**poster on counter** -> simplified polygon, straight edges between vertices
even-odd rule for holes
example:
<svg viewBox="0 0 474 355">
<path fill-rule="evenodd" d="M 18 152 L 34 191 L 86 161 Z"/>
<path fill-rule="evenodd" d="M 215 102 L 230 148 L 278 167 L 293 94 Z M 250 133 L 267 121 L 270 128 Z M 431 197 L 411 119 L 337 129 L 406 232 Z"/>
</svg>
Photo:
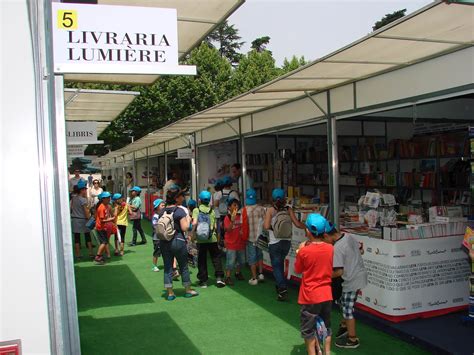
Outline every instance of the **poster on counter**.
<svg viewBox="0 0 474 355">
<path fill-rule="evenodd" d="M 368 273 L 368 286 L 362 290 L 362 295 L 358 298 L 359 303 L 376 311 L 391 316 L 402 316 L 468 305 L 468 278 L 470 270 L 466 255 L 461 248 L 463 236 L 456 236 L 391 242 L 359 235 L 352 235 L 364 245 L 364 263 Z"/>
<path fill-rule="evenodd" d="M 230 169 L 233 164 L 237 162 L 236 158 L 237 156 L 237 151 L 235 142 L 224 142 L 212 146 L 212 149 L 208 149 L 208 162 L 209 170 L 208 184 L 214 184 L 216 180 L 230 174 Z"/>
</svg>

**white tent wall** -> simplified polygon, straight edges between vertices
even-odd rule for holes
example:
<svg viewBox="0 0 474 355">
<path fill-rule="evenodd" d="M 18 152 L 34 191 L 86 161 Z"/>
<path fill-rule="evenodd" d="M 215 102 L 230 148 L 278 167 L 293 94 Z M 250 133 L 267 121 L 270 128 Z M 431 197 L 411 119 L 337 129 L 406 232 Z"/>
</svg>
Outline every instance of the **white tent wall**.
<svg viewBox="0 0 474 355">
<path fill-rule="evenodd" d="M 35 143 L 37 139 L 37 124 L 36 100 L 39 94 L 35 90 L 35 74 L 27 7 L 27 1 L 0 1 L 1 25 L 0 37 L 4 54 L 8 52 L 7 48 L 15 48 L 15 55 L 2 55 L 2 97 L 1 114 L 2 118 L 0 131 L 1 141 L 0 157 L 4 172 L 0 177 L 1 195 L 8 197 L 8 204 L 0 207 L 1 213 L 0 233 L 2 240 L 0 247 L 0 257 L 1 261 L 0 278 L 1 289 L 0 296 L 0 341 L 21 339 L 23 354 L 46 354 L 51 352 L 50 337 L 50 326 L 48 316 L 47 286 L 45 272 L 45 255 L 42 235 L 43 229 L 41 212 L 40 175 L 38 148 Z M 11 68 L 21 68 L 21 70 L 11 70 Z M 12 188 L 16 192 L 12 198 Z"/>
</svg>

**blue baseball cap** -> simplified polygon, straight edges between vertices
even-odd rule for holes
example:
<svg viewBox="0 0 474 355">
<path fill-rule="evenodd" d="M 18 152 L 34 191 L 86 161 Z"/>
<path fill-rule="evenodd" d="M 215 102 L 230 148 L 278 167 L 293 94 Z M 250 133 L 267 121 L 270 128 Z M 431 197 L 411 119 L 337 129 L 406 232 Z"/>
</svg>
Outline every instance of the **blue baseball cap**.
<svg viewBox="0 0 474 355">
<path fill-rule="evenodd" d="M 233 184 L 232 178 L 229 176 L 225 176 L 222 180 L 222 186 L 228 186 Z"/>
<path fill-rule="evenodd" d="M 256 192 L 254 189 L 250 188 L 246 190 L 246 205 L 254 205 L 257 203 Z"/>
<path fill-rule="evenodd" d="M 233 197 L 229 197 L 226 202 L 227 206 L 231 206 L 233 204 L 231 203 L 237 202 L 240 209 L 241 205 L 240 200 L 237 198 Z"/>
<path fill-rule="evenodd" d="M 115 193 L 114 195 L 113 193 L 112 200 L 115 201 L 122 198 L 122 195 L 119 193 Z"/>
<path fill-rule="evenodd" d="M 141 189 L 139 186 L 133 186 L 130 190 L 130 191 L 134 191 L 138 193 L 141 193 L 142 190 Z"/>
<path fill-rule="evenodd" d="M 279 200 L 283 200 L 285 197 L 285 193 L 283 189 L 279 188 L 274 188 L 272 192 L 272 198 L 274 201 Z"/>
<path fill-rule="evenodd" d="M 159 205 L 164 201 L 161 199 L 157 199 L 155 200 L 154 200 L 153 204 L 153 208 L 155 209 L 159 207 Z"/>
<path fill-rule="evenodd" d="M 337 231 L 336 227 L 328 220 L 327 221 L 326 227 L 325 229 L 325 233 L 331 233 L 331 234 Z"/>
<path fill-rule="evenodd" d="M 101 200 L 105 198 L 110 198 L 111 196 L 110 192 L 106 191 L 98 195 L 98 199 Z"/>
<path fill-rule="evenodd" d="M 189 199 L 187 203 L 187 206 L 190 208 L 196 207 L 197 206 L 197 202 L 193 199 Z"/>
<path fill-rule="evenodd" d="M 199 197 L 199 198 L 201 202 L 206 204 L 210 202 L 211 197 L 211 193 L 209 191 L 205 190 L 204 190 L 200 192 Z"/>
<path fill-rule="evenodd" d="M 223 183 L 221 179 L 217 179 L 215 182 L 214 187 L 217 188 L 221 188 L 223 185 Z"/>
<path fill-rule="evenodd" d="M 309 215 L 308 216 L 305 224 L 307 228 L 314 236 L 318 236 L 324 234 L 326 231 L 327 225 L 328 223 L 326 219 L 322 215 L 314 213 L 313 213 Z"/>
<path fill-rule="evenodd" d="M 80 190 L 87 188 L 87 183 L 86 181 L 81 179 L 81 181 L 80 179 L 76 185 L 79 191 Z"/>
</svg>

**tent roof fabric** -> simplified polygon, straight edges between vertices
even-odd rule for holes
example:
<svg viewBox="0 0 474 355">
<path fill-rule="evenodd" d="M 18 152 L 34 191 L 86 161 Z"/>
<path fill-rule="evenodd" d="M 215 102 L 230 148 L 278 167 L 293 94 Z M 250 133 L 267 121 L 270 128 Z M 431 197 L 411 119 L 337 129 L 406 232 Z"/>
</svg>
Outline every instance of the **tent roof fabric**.
<svg viewBox="0 0 474 355">
<path fill-rule="evenodd" d="M 121 149 L 119 153 L 124 154 L 143 149 L 232 119 L 259 111 L 311 94 L 319 92 L 377 75 L 383 72 L 398 69 L 454 51 L 474 45 L 474 6 L 450 4 L 437 1 L 376 31 L 365 37 L 339 50 L 261 86 L 203 111 L 189 116 L 154 132 Z"/>
<path fill-rule="evenodd" d="M 245 0 L 98 0 L 98 5 L 111 5 L 164 8 L 172 8 L 177 10 L 178 22 L 178 51 L 180 61 L 194 48 L 199 45 L 204 38 L 218 25 L 225 20 L 237 9 L 243 4 Z M 107 82 L 129 84 L 151 84 L 158 79 L 158 75 L 130 75 L 126 74 L 122 75 L 102 74 L 65 74 L 65 80 L 79 82 Z"/>
<path fill-rule="evenodd" d="M 135 92 L 99 90 L 75 89 L 64 89 L 65 113 L 65 117 L 66 121 L 97 121 L 97 134 L 99 135 L 133 100 L 140 92 Z"/>
</svg>

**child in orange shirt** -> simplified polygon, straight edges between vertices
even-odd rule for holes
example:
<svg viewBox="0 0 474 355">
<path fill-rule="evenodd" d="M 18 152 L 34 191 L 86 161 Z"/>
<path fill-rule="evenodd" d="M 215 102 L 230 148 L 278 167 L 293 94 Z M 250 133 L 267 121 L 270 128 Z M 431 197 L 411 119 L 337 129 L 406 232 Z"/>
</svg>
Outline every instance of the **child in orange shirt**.
<svg viewBox="0 0 474 355">
<path fill-rule="evenodd" d="M 240 211 L 240 200 L 231 197 L 228 201 L 228 214 L 224 220 L 224 225 L 225 235 L 224 239 L 226 251 L 226 277 L 225 281 L 226 285 L 233 286 L 234 284 L 231 278 L 231 273 L 235 268 L 235 276 L 237 280 L 244 280 L 240 269 L 245 262 L 245 254 L 246 242 L 248 239 L 249 229 L 247 216 Z M 238 263 L 236 268 L 236 262 Z"/>
</svg>

